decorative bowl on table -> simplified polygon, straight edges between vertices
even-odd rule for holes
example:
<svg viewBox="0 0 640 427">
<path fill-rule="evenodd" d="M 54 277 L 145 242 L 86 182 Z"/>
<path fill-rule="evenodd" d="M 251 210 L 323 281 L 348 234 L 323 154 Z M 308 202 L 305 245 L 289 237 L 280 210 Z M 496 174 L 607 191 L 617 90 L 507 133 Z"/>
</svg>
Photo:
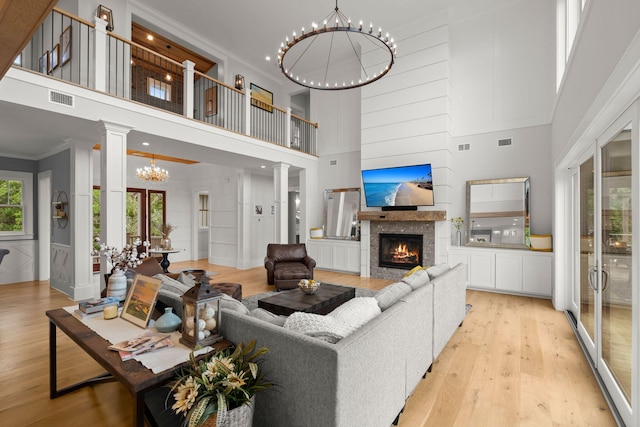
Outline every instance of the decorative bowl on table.
<svg viewBox="0 0 640 427">
<path fill-rule="evenodd" d="M 321 283 L 320 281 L 311 279 L 310 280 L 306 279 L 301 279 L 298 285 L 302 291 L 306 294 L 314 294 L 319 287 L 320 287 Z"/>
</svg>

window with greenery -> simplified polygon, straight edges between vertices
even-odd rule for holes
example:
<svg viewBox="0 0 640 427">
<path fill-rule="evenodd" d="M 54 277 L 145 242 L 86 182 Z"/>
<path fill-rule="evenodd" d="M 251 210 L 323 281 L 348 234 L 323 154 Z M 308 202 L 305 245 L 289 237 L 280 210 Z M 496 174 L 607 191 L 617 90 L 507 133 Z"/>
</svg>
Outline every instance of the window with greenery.
<svg viewBox="0 0 640 427">
<path fill-rule="evenodd" d="M 24 232 L 23 225 L 24 203 L 23 198 L 23 182 L 19 180 L 5 179 L 0 179 L 0 232 L 20 233 Z"/>
<path fill-rule="evenodd" d="M 199 227 L 204 228 L 209 227 L 209 207 L 208 194 L 199 194 Z"/>
</svg>

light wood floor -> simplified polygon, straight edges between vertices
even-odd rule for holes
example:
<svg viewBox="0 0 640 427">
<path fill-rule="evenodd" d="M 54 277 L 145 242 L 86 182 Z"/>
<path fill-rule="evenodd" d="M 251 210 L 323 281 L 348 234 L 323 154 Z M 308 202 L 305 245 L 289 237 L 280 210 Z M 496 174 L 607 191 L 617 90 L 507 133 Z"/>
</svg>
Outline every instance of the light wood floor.
<svg viewBox="0 0 640 427">
<path fill-rule="evenodd" d="M 549 301 L 537 299 L 473 291 L 468 291 L 466 300 L 474 306 L 433 366 L 433 370 L 420 382 L 400 419 L 400 427 L 446 426 L 616 426 L 613 418 L 564 315 L 554 310 Z M 85 388 L 54 400 L 49 400 L 48 323 L 44 311 L 73 304 L 66 296 L 50 288 L 47 282 L 27 282 L 0 286 L 0 426 L 126 426 L 132 424 L 132 405 L 129 393 L 119 383 L 108 383 Z M 103 372 L 99 366 L 62 333 L 58 332 L 59 385 L 63 386 Z M 263 267 L 243 271 L 199 262 L 184 262 L 170 265 L 173 271 L 191 267 L 217 271 L 216 281 L 242 283 L 244 297 L 274 289 L 267 285 Z M 389 281 L 317 270 L 316 277 L 324 281 L 374 289 L 383 288 Z"/>
</svg>

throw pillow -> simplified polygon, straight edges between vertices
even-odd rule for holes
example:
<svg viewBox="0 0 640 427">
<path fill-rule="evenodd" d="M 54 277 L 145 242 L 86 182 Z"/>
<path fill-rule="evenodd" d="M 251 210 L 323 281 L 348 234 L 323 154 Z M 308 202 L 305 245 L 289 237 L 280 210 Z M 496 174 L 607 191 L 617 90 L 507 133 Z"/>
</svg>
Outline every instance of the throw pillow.
<svg viewBox="0 0 640 427">
<path fill-rule="evenodd" d="M 407 277 L 418 271 L 423 269 L 423 267 L 421 266 L 417 266 L 406 272 L 403 276 L 403 278 Z"/>
<path fill-rule="evenodd" d="M 283 316 L 274 314 L 268 311 L 261 308 L 256 308 L 250 312 L 250 315 L 255 318 L 273 324 L 277 326 L 283 326 L 286 320 L 287 320 L 287 316 Z"/>
<path fill-rule="evenodd" d="M 431 280 L 432 280 L 441 275 L 447 272 L 450 268 L 447 264 L 443 263 L 442 264 L 438 264 L 431 267 L 430 267 L 426 270 Z"/>
<path fill-rule="evenodd" d="M 417 271 L 411 275 L 406 277 L 403 277 L 401 281 L 407 284 L 414 290 L 427 284 L 431 279 L 427 271 L 429 270 L 422 269 Z"/>
<path fill-rule="evenodd" d="M 387 286 L 378 292 L 374 297 L 377 301 L 381 311 L 385 310 L 399 300 L 399 299 L 412 292 L 412 288 L 408 284 L 401 282 L 397 282 Z"/>
<path fill-rule="evenodd" d="M 298 312 L 294 312 L 288 317 L 283 326 L 284 328 L 304 334 L 308 336 L 317 338 L 330 343 L 336 343 L 345 336 L 344 327 L 332 317 L 310 313 Z"/>
<path fill-rule="evenodd" d="M 160 279 L 162 282 L 161 289 L 175 293 L 181 295 L 187 291 L 193 286 L 188 286 L 175 279 L 172 278 L 164 274 L 155 274 L 153 277 Z"/>
<path fill-rule="evenodd" d="M 187 274 L 183 272 L 181 272 L 177 279 L 180 282 L 185 285 L 189 285 L 187 286 L 192 287 L 196 284 L 195 276 L 192 274 Z"/>
<path fill-rule="evenodd" d="M 347 336 L 380 314 L 381 310 L 375 297 L 360 297 L 354 298 L 346 302 L 335 309 L 327 315 L 333 318 L 344 327 L 344 336 Z"/>
<path fill-rule="evenodd" d="M 241 302 L 226 294 L 222 293 L 221 296 L 222 298 L 220 302 L 220 307 L 223 309 L 227 309 L 239 312 L 243 314 L 250 314 L 249 309 Z"/>
</svg>

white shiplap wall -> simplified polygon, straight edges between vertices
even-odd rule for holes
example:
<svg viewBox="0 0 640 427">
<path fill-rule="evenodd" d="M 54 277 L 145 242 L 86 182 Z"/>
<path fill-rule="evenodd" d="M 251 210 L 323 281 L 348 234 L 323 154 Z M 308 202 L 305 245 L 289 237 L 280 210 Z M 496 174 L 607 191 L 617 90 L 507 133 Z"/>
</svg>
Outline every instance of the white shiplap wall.
<svg viewBox="0 0 640 427">
<path fill-rule="evenodd" d="M 361 105 L 361 168 L 366 169 L 428 163 L 432 163 L 434 188 L 435 207 L 419 209 L 447 210 L 450 204 L 451 153 L 449 147 L 449 37 L 447 14 L 443 13 L 415 22 L 394 34 L 398 47 L 398 57 L 390 73 L 378 82 L 362 88 Z M 436 225 L 436 262 L 446 262 L 446 251 L 450 238 L 448 225 L 439 221 Z"/>
</svg>

